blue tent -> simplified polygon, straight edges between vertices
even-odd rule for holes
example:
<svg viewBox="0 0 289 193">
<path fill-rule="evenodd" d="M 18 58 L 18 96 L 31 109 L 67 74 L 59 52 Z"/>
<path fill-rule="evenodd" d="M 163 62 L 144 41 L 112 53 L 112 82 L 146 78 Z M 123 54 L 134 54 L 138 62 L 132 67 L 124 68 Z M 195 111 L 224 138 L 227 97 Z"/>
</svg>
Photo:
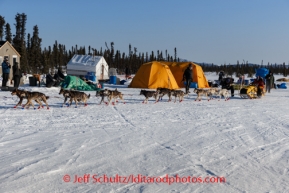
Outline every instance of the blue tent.
<svg viewBox="0 0 289 193">
<path fill-rule="evenodd" d="M 266 68 L 258 68 L 260 69 L 255 69 L 256 75 L 256 77 L 259 76 L 263 78 L 263 80 L 268 73 L 269 75 L 269 70 Z"/>
</svg>

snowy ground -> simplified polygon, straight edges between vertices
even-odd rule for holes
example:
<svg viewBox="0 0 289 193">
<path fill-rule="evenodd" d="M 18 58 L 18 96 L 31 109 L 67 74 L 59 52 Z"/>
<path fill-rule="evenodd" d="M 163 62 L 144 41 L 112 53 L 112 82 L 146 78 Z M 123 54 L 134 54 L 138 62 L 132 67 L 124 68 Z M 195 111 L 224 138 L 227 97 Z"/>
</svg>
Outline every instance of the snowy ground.
<svg viewBox="0 0 289 193">
<path fill-rule="evenodd" d="M 120 103 L 114 106 L 98 105 L 100 98 L 95 97 L 95 92 L 86 92 L 92 94 L 87 107 L 71 108 L 60 108 L 64 98 L 58 94 L 60 88 L 30 87 L 22 87 L 27 90 L 40 91 L 51 97 L 48 101 L 51 109 L 32 110 L 13 109 L 13 107 L 19 100 L 8 92 L 0 91 L 0 116 L 1 120 L 0 135 L 0 192 L 153 192 L 255 192 L 289 192 L 289 118 L 288 114 L 289 94 L 287 89 L 275 89 L 264 97 L 256 100 L 242 99 L 237 96 L 226 102 L 221 100 L 195 102 L 196 95 L 192 94 L 181 103 L 166 102 L 167 98 L 154 105 L 152 98 L 147 105 L 141 103 L 144 97 L 139 95 L 140 89 L 130 89 L 123 86 L 116 86 L 104 85 L 108 88 L 117 88 L 125 94 L 125 104 Z M 225 177 L 226 183 L 160 183 L 140 183 L 130 181 L 132 176 L 161 177 L 165 179 L 167 174 L 173 180 L 189 176 L 204 179 L 208 177 Z M 121 181 L 127 176 L 128 183 L 95 183 L 95 179 L 103 180 L 104 175 L 109 177 L 122 176 Z M 210 74 L 207 79 L 212 80 L 216 79 L 215 74 Z M 75 174 L 78 182 L 74 183 Z"/>
</svg>

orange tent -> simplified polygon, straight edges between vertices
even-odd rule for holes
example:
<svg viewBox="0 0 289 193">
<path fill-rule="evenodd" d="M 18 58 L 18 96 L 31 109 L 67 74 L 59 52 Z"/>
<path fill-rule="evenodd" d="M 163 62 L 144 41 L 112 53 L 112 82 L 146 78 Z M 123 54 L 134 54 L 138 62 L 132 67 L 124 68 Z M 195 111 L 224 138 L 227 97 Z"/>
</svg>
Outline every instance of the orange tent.
<svg viewBox="0 0 289 193">
<path fill-rule="evenodd" d="M 129 86 L 131 88 L 144 88 L 155 89 L 159 87 L 173 89 L 178 89 L 179 87 L 170 69 L 167 65 L 162 62 L 157 61 L 153 61 L 153 62 L 146 63 L 142 65 L 141 66 L 137 72 Z"/>
<path fill-rule="evenodd" d="M 209 86 L 208 82 L 205 76 L 201 66 L 198 65 L 192 62 L 162 62 L 167 65 L 168 65 L 179 87 L 183 88 L 185 86 L 182 80 L 185 69 L 187 68 L 189 64 L 192 64 L 193 68 L 192 70 L 193 72 L 193 82 L 195 82 L 198 84 L 198 88 L 208 88 Z"/>
</svg>

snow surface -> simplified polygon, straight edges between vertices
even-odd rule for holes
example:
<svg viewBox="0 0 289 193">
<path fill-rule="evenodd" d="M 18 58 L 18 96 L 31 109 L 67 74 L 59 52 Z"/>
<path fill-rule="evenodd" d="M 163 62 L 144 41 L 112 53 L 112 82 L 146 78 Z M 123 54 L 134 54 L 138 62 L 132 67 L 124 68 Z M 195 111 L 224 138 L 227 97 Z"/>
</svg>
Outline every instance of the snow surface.
<svg viewBox="0 0 289 193">
<path fill-rule="evenodd" d="M 155 105 L 152 97 L 147 104 L 142 104 L 144 97 L 139 95 L 140 89 L 131 89 L 124 86 L 106 85 L 106 88 L 115 88 L 124 93 L 126 104 L 120 102 L 114 106 L 98 105 L 100 98 L 95 97 L 95 92 L 86 92 L 92 94 L 87 107 L 61 107 L 64 98 L 59 94 L 59 88 L 32 87 L 24 86 L 23 89 L 42 92 L 51 97 L 48 101 L 51 109 L 29 110 L 16 109 L 12 108 L 18 101 L 17 96 L 11 96 L 10 92 L 0 91 L 0 116 L 1 120 L 0 139 L 0 192 L 150 192 L 255 192 L 289 192 L 289 118 L 288 113 L 289 95 L 287 89 L 275 89 L 260 100 L 241 99 L 237 96 L 226 102 L 221 100 L 195 102 L 196 95 L 193 93 L 181 103 L 166 102 L 167 97 Z M 96 174 L 100 176 L 123 176 L 138 175 L 156 177 L 173 176 L 212 177 L 225 177 L 226 183 L 174 183 L 170 185 L 165 183 L 94 183 L 92 176 Z M 90 174 L 89 181 L 83 182 L 80 177 L 78 183 L 73 183 L 75 175 L 84 178 L 85 174 Z M 216 79 L 215 73 L 206 75 L 210 81 Z M 71 175 L 71 182 L 64 182 L 64 175 Z"/>
</svg>

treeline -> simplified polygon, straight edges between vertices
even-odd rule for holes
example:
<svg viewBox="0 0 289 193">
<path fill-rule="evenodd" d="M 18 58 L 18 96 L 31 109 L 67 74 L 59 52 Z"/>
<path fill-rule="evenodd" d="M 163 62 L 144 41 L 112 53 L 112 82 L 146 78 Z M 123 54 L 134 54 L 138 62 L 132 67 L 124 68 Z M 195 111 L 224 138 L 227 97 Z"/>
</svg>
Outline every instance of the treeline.
<svg viewBox="0 0 289 193">
<path fill-rule="evenodd" d="M 140 65 L 146 62 L 155 60 L 164 61 L 180 61 L 177 57 L 177 49 L 174 47 L 174 55 L 170 55 L 166 49 L 164 53 L 158 50 L 157 53 L 152 52 L 148 53 L 149 52 L 144 53 L 138 52 L 136 47 L 132 48 L 130 43 L 128 47 L 128 54 L 114 49 L 114 41 L 108 45 L 105 41 L 106 48 L 102 50 L 102 47 L 99 49 L 89 46 L 88 47 L 76 45 L 67 50 L 66 46 L 55 41 L 53 45 L 43 49 L 41 46 L 42 40 L 39 36 L 39 29 L 37 25 L 33 26 L 33 34 L 28 33 L 26 37 L 26 29 L 27 15 L 24 13 L 21 14 L 17 13 L 15 17 L 15 28 L 16 30 L 14 35 L 12 35 L 10 24 L 6 22 L 4 17 L 0 15 L 0 41 L 9 41 L 21 56 L 20 60 L 22 72 L 31 73 L 48 73 L 54 69 L 62 69 L 63 66 L 66 66 L 69 61 L 75 54 L 103 56 L 111 68 L 117 68 L 119 72 L 123 72 L 126 67 L 130 68 L 132 73 L 134 73 L 139 69 Z"/>
<path fill-rule="evenodd" d="M 219 65 L 209 64 L 199 63 L 200 66 L 202 66 L 204 72 L 216 72 L 217 74 L 221 71 L 225 71 L 224 72 L 226 76 L 231 76 L 235 75 L 238 76 L 246 74 L 250 77 L 252 77 L 256 74 L 255 70 L 259 68 L 266 68 L 270 70 L 273 74 L 282 74 L 286 78 L 289 73 L 289 66 L 284 64 L 286 63 L 280 64 L 272 64 L 268 63 L 267 65 L 260 64 L 262 65 L 256 64 L 249 64 L 248 62 L 240 64 L 238 60 L 237 63 L 238 64 L 230 65 L 223 64 L 225 65 Z"/>
</svg>

